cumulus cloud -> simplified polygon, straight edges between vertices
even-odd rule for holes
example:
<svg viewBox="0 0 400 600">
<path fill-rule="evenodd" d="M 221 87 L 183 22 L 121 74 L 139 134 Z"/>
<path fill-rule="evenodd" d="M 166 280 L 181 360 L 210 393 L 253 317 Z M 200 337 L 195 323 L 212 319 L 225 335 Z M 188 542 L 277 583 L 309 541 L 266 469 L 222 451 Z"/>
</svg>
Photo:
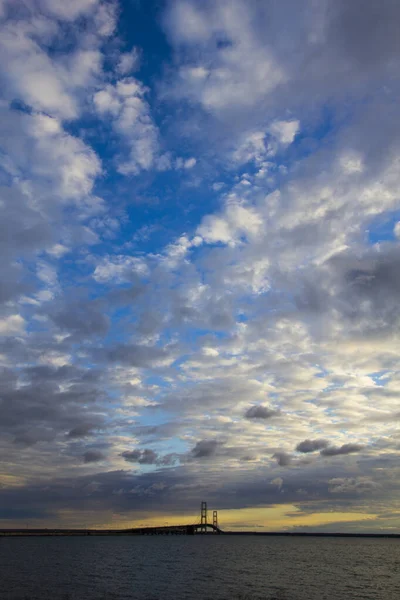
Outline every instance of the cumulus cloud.
<svg viewBox="0 0 400 600">
<path fill-rule="evenodd" d="M 291 144 L 299 130 L 300 125 L 298 120 L 292 120 L 290 121 L 276 121 L 271 124 L 269 130 L 276 138 L 279 143 L 284 145 Z"/>
<path fill-rule="evenodd" d="M 252 406 L 246 411 L 245 416 L 248 419 L 269 419 L 278 415 L 279 417 L 280 411 L 272 409 L 269 407 L 261 405 L 256 406 Z"/>
<path fill-rule="evenodd" d="M 18 334 L 23 334 L 25 329 L 25 321 L 21 315 L 10 315 L 1 319 L 0 320 L 0 335 L 6 336 Z"/>
<path fill-rule="evenodd" d="M 306 439 L 298 444 L 296 447 L 296 451 L 303 453 L 309 453 L 314 452 L 318 450 L 325 449 L 329 444 L 328 440 L 320 439 L 316 439 L 312 440 L 310 439 Z"/>
<path fill-rule="evenodd" d="M 93 430 L 99 426 L 99 423 L 81 423 L 74 427 L 68 432 L 67 437 L 72 438 L 82 438 L 94 434 Z"/>
<path fill-rule="evenodd" d="M 88 303 L 84 303 L 80 304 L 76 302 L 61 308 L 52 317 L 53 321 L 59 328 L 62 331 L 77 338 L 87 338 L 91 336 L 105 336 L 109 328 L 109 319 L 100 311 Z"/>
<path fill-rule="evenodd" d="M 360 494 L 374 492 L 382 486 L 368 477 L 360 477 L 352 478 L 341 478 L 339 477 L 330 479 L 328 483 L 329 483 L 329 491 L 334 494 L 343 494 L 355 492 Z"/>
<path fill-rule="evenodd" d="M 122 79 L 114 85 L 109 84 L 95 94 L 93 98 L 94 105 L 99 115 L 107 121 L 111 120 L 114 130 L 124 140 L 127 150 L 127 158 L 123 157 L 118 165 L 118 171 L 124 175 L 137 174 L 142 170 L 148 170 L 153 166 L 158 150 L 158 131 L 151 117 L 149 106 L 146 99 L 147 88 L 136 79 L 131 77 Z"/>
<path fill-rule="evenodd" d="M 121 455 L 125 461 L 134 463 L 145 464 L 155 464 L 158 459 L 158 454 L 150 449 L 146 449 L 142 450 L 138 449 L 139 450 L 126 451 L 122 452 Z"/>
<path fill-rule="evenodd" d="M 283 480 L 281 477 L 277 477 L 273 479 L 269 482 L 271 484 L 269 485 L 275 486 L 279 489 L 281 489 L 283 485 Z"/>
<path fill-rule="evenodd" d="M 230 245 L 236 245 L 244 235 L 248 239 L 255 238 L 261 230 L 262 224 L 262 220 L 260 216 L 254 208 L 250 206 L 246 206 L 243 202 L 233 197 L 227 203 L 224 213 L 217 215 L 206 215 L 197 230 L 197 234 L 206 242 L 211 244 L 219 242 Z"/>
<path fill-rule="evenodd" d="M 84 463 L 91 463 L 103 461 L 105 457 L 103 453 L 97 450 L 89 450 L 84 453 L 83 458 Z"/>
<path fill-rule="evenodd" d="M 137 48 L 133 48 L 130 52 L 125 52 L 120 55 L 117 67 L 117 71 L 122 75 L 128 75 L 135 71 L 139 68 L 140 62 L 140 52 Z"/>
<path fill-rule="evenodd" d="M 192 451 L 192 455 L 194 459 L 203 458 L 207 458 L 211 457 L 215 455 L 220 444 L 217 440 L 202 440 L 197 442 Z"/>
<path fill-rule="evenodd" d="M 288 453 L 284 452 L 276 452 L 273 456 L 276 460 L 279 466 L 289 466 L 292 462 L 292 457 L 293 456 Z"/>
<path fill-rule="evenodd" d="M 361 445 L 353 443 L 347 443 L 339 447 L 335 446 L 331 446 L 324 448 L 320 452 L 322 456 L 334 456 L 345 455 L 359 452 L 365 447 Z"/>
<path fill-rule="evenodd" d="M 179 93 L 197 101 L 207 110 L 218 113 L 222 111 L 243 108 L 250 109 L 286 79 L 286 72 L 277 61 L 271 49 L 264 45 L 257 34 L 251 26 L 252 12 L 242 2 L 201 5 L 197 2 L 180 1 L 173 4 L 164 21 L 173 43 L 186 45 L 188 54 L 193 53 L 193 62 L 181 67 L 176 85 Z M 201 50 L 200 59 L 194 57 L 199 56 L 199 46 Z M 217 42 L 218 52 L 214 51 Z"/>
</svg>

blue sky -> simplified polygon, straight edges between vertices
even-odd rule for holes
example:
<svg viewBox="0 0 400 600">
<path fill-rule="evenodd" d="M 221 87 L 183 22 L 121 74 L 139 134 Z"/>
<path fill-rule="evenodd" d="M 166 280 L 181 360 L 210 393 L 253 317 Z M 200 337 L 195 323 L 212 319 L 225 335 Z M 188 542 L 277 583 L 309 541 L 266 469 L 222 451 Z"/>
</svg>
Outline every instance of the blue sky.
<svg viewBox="0 0 400 600">
<path fill-rule="evenodd" d="M 399 174 L 400 138 L 398 106 L 399 8 L 396 2 L 325 0 L 243 1 L 167 0 L 163 1 L 27 0 L 19 3 L 3 0 L 0 4 L 0 243 L 2 251 L 0 301 L 0 451 L 4 460 L 0 472 L 0 524 L 18 526 L 20 514 L 37 524 L 126 524 L 195 514 L 202 498 L 226 513 L 226 526 L 330 529 L 389 531 L 397 527 L 400 374 L 398 365 L 400 233 Z"/>
</svg>

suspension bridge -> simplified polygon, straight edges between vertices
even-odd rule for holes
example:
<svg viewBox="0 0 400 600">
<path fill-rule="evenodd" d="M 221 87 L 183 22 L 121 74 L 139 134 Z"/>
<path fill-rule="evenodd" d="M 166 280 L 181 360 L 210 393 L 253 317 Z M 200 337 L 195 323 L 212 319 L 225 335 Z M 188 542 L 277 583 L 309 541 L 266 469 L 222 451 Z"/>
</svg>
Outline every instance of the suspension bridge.
<svg viewBox="0 0 400 600">
<path fill-rule="evenodd" d="M 212 510 L 212 523 L 208 522 L 208 513 L 207 502 L 202 501 L 201 504 L 200 521 L 192 524 L 149 527 L 142 527 L 125 530 L 126 534 L 130 533 L 132 535 L 185 535 L 210 534 L 219 534 L 223 533 L 218 524 L 218 510 Z"/>
</svg>

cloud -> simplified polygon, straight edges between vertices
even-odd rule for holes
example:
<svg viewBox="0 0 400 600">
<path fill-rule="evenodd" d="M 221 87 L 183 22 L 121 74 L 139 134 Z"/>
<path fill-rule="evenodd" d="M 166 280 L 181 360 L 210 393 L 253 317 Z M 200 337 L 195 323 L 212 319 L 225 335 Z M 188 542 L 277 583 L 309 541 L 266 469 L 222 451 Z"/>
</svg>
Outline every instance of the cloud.
<svg viewBox="0 0 400 600">
<path fill-rule="evenodd" d="M 140 52 L 138 48 L 134 48 L 129 52 L 121 53 L 117 67 L 117 71 L 122 75 L 128 75 L 134 72 L 139 69 L 140 63 Z"/>
<path fill-rule="evenodd" d="M 177 158 L 175 162 L 176 169 L 184 169 L 188 170 L 193 168 L 196 164 L 197 163 L 196 158 L 192 157 L 191 158 L 185 159 L 181 158 Z"/>
<path fill-rule="evenodd" d="M 83 14 L 86 14 L 94 10 L 98 4 L 98 0 L 73 0 L 66 5 L 60 0 L 40 0 L 39 4 L 42 9 L 48 13 L 53 15 L 61 20 L 72 21 Z"/>
<path fill-rule="evenodd" d="M 101 55 L 98 49 L 102 35 L 111 35 L 115 24 L 112 8 L 95 0 L 75 1 L 68 4 L 68 8 L 59 0 L 53 2 L 42 0 L 38 6 L 30 2 L 24 11 L 10 14 L 10 18 L 2 23 L 0 51 L 4 62 L 0 74 L 3 84 L 3 90 L 11 100 L 19 100 L 28 105 L 35 111 L 42 111 L 52 116 L 62 119 L 72 119 L 77 117 L 81 109 L 81 98 L 84 88 L 94 85 L 101 68 Z M 79 34 L 79 42 L 66 50 L 62 43 L 65 24 L 72 39 Z M 77 19 L 86 19 L 86 30 L 84 35 L 76 24 Z M 45 49 L 59 45 L 59 52 L 52 54 Z M 41 86 L 35 85 L 40 78 Z"/>
<path fill-rule="evenodd" d="M 145 97 L 149 90 L 136 79 L 132 77 L 119 80 L 115 85 L 109 84 L 95 94 L 93 100 L 95 108 L 100 117 L 108 122 L 111 120 L 115 133 L 123 138 L 128 154 L 127 158 L 121 158 L 118 165 L 118 171 L 124 175 L 137 174 L 142 170 L 148 170 L 153 166 L 158 150 L 158 131 L 150 115 L 150 109 Z"/>
<path fill-rule="evenodd" d="M 292 462 L 292 456 L 289 454 L 285 452 L 276 452 L 273 456 L 272 458 L 275 458 L 279 466 L 289 466 Z"/>
<path fill-rule="evenodd" d="M 271 484 L 269 485 L 275 486 L 279 489 L 281 489 L 283 485 L 283 480 L 281 477 L 277 477 L 273 479 L 269 482 Z"/>
<path fill-rule="evenodd" d="M 254 208 L 246 205 L 242 202 L 234 197 L 229 199 L 226 207 L 224 213 L 217 215 L 207 215 L 197 229 L 197 235 L 201 237 L 206 243 L 213 244 L 221 242 L 232 246 L 237 244 L 241 240 L 243 236 L 249 239 L 256 238 L 262 227 L 262 220 L 260 216 Z"/>
<path fill-rule="evenodd" d="M 215 455 L 220 444 L 217 440 L 202 440 L 197 442 L 192 451 L 192 455 L 194 459 L 203 458 L 207 458 L 211 457 Z"/>
<path fill-rule="evenodd" d="M 280 416 L 280 411 L 272 409 L 266 406 L 259 405 L 257 406 L 252 406 L 246 411 L 245 416 L 248 419 L 269 419 L 276 416 Z"/>
<path fill-rule="evenodd" d="M 258 34 L 251 26 L 253 16 L 251 8 L 240 2 L 228 3 L 223 1 L 217 5 L 209 3 L 203 5 L 197 2 L 180 1 L 172 4 L 165 20 L 167 30 L 173 43 L 185 46 L 188 58 L 193 55 L 192 63 L 187 60 L 180 70 L 176 85 L 178 93 L 198 102 L 207 110 L 216 113 L 234 109 L 250 109 L 265 96 L 285 81 L 286 75 L 269 48 L 263 44 Z"/>
<path fill-rule="evenodd" d="M 312 440 L 310 439 L 306 439 L 298 444 L 296 447 L 297 452 L 305 453 L 309 453 L 314 452 L 318 450 L 325 449 L 329 444 L 328 440 L 320 439 L 316 439 Z"/>
<path fill-rule="evenodd" d="M 21 315 L 10 315 L 1 319 L 0 320 L 0 335 L 6 335 L 6 336 L 18 334 L 24 334 L 25 330 L 25 321 Z"/>
<path fill-rule="evenodd" d="M 100 423 L 80 423 L 68 432 L 67 437 L 72 438 L 81 438 L 85 437 L 89 435 L 93 435 L 95 429 L 99 428 Z"/>
<path fill-rule="evenodd" d="M 84 463 L 91 463 L 103 461 L 105 457 L 103 453 L 97 450 L 89 450 L 84 453 L 83 458 Z"/>
<path fill-rule="evenodd" d="M 137 280 L 138 276 L 148 275 L 149 271 L 146 262 L 142 257 L 131 256 L 115 255 L 111 257 L 106 256 L 101 259 L 96 266 L 93 275 L 94 278 L 97 282 L 104 283 L 111 281 L 118 283 L 122 283 Z"/>
<path fill-rule="evenodd" d="M 361 451 L 364 447 L 363 445 L 352 443 L 347 443 L 339 447 L 335 446 L 330 446 L 321 450 L 320 454 L 323 456 L 332 456 L 345 455 Z"/>
<path fill-rule="evenodd" d="M 368 477 L 344 478 L 337 477 L 339 478 L 332 478 L 329 482 L 329 492 L 336 494 L 345 494 L 355 492 L 361 494 L 374 492 L 382 486 Z"/>
<path fill-rule="evenodd" d="M 92 429 L 103 426 L 103 417 L 100 410 L 100 403 L 105 398 L 100 383 L 100 374 L 66 364 L 62 366 L 40 365 L 22 368 L 16 376 L 11 368 L 2 367 L 2 402 L 0 406 L 0 429 L 5 438 L 29 445 L 33 445 L 41 441 L 50 441 L 62 436 L 65 441 L 65 433 L 69 432 L 68 438 L 83 437 Z"/>
<path fill-rule="evenodd" d="M 140 450 L 126 451 L 122 452 L 121 455 L 125 461 L 134 463 L 145 464 L 153 464 L 157 463 L 158 459 L 158 454 L 150 449 L 143 449 L 145 450 Z"/>
<path fill-rule="evenodd" d="M 269 128 L 270 133 L 275 136 L 278 142 L 283 145 L 287 145 L 292 143 L 295 137 L 299 130 L 300 124 L 298 120 L 293 120 L 289 121 L 276 121 L 271 124 Z"/>
<path fill-rule="evenodd" d="M 52 316 L 54 323 L 58 326 L 60 330 L 72 335 L 76 338 L 87 338 L 91 336 L 106 336 L 110 325 L 108 317 L 89 303 L 82 303 L 74 302 L 60 309 Z"/>
</svg>

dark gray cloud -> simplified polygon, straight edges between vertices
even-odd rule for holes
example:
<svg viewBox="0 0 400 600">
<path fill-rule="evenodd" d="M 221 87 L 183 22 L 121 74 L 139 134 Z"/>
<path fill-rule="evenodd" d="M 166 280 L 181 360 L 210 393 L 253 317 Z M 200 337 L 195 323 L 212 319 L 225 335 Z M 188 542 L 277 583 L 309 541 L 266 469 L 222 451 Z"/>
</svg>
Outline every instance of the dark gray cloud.
<svg viewBox="0 0 400 600">
<path fill-rule="evenodd" d="M 88 463 L 99 462 L 105 459 L 105 457 L 103 453 L 98 450 L 89 450 L 84 453 L 83 458 L 83 462 Z"/>
<path fill-rule="evenodd" d="M 339 478 L 334 478 L 329 481 L 329 490 L 331 493 L 346 494 L 350 493 L 355 492 L 362 494 L 368 495 L 369 492 L 373 492 L 380 488 L 380 484 L 368 477 L 349 478 L 345 478 L 337 477 Z"/>
<path fill-rule="evenodd" d="M 320 439 L 316 439 L 312 440 L 310 439 L 306 439 L 298 444 L 296 447 L 296 451 L 303 453 L 309 453 L 326 448 L 329 444 L 328 440 Z"/>
<path fill-rule="evenodd" d="M 398 32 L 398 24 L 400 20 L 400 8 L 397 0 L 382 0 L 378 3 L 373 0 L 353 0 L 349 3 L 344 0 L 332 0 L 329 4 L 328 44 L 336 47 L 339 53 L 343 53 L 344 57 L 353 63 L 356 68 L 369 69 L 385 66 L 389 66 L 391 61 L 398 61 L 400 50 L 400 42 Z"/>
<path fill-rule="evenodd" d="M 292 463 L 293 457 L 289 453 L 283 452 L 276 452 L 273 456 L 276 460 L 279 466 L 288 466 Z"/>
<path fill-rule="evenodd" d="M 103 359 L 112 363 L 118 363 L 130 366 L 143 367 L 150 367 L 158 362 L 158 361 L 167 359 L 170 355 L 166 349 L 160 347 L 138 344 L 120 344 L 106 350 L 104 349 L 100 349 L 94 352 L 94 356 L 99 359 Z"/>
<path fill-rule="evenodd" d="M 17 375 L 12 369 L 2 368 L 0 412 L 0 432 L 12 436 L 16 442 L 31 445 L 41 441 L 50 441 L 60 434 L 72 439 L 85 436 L 95 428 L 101 428 L 104 424 L 104 418 L 99 407 L 106 397 L 102 388 L 103 375 L 99 372 L 68 365 L 60 367 L 39 366 L 20 369 Z"/>
<path fill-rule="evenodd" d="M 128 462 L 143 464 L 155 464 L 158 459 L 158 454 L 150 449 L 145 449 L 141 450 L 137 450 L 129 451 L 125 451 L 121 453 L 121 456 Z"/>
<path fill-rule="evenodd" d="M 314 317 L 323 317 L 327 320 L 334 310 L 340 319 L 347 324 L 348 330 L 366 336 L 386 335 L 390 333 L 400 317 L 399 299 L 400 295 L 400 246 L 396 244 L 383 244 L 381 246 L 368 248 L 356 256 L 350 251 L 342 252 L 327 261 L 323 270 L 315 269 L 304 273 L 302 279 L 298 281 L 297 290 L 295 297 L 296 307 L 302 314 L 312 313 Z M 335 294 L 330 293 L 331 288 L 335 288 Z"/>
<path fill-rule="evenodd" d="M 246 412 L 244 416 L 248 419 L 269 419 L 280 415 L 280 411 L 272 409 L 269 407 L 262 405 L 251 406 Z"/>
<path fill-rule="evenodd" d="M 220 444 L 220 442 L 216 440 L 202 440 L 197 442 L 191 452 L 192 457 L 197 459 L 200 458 L 207 458 L 211 457 L 215 455 Z"/>
<path fill-rule="evenodd" d="M 337 446 L 332 446 L 325 448 L 321 450 L 320 454 L 324 456 L 334 456 L 345 455 L 358 452 L 362 450 L 364 446 L 359 444 L 353 443 L 348 443 L 339 447 Z"/>
<path fill-rule="evenodd" d="M 86 302 L 88 303 L 73 303 L 62 309 L 53 316 L 53 321 L 60 329 L 80 338 L 85 338 L 89 336 L 105 336 L 109 328 L 109 318 L 97 309 L 94 303 Z"/>
<path fill-rule="evenodd" d="M 93 423 L 81 423 L 73 428 L 68 432 L 67 437 L 72 438 L 82 438 L 87 436 L 93 434 L 93 430 L 95 429 L 97 424 Z"/>
</svg>

